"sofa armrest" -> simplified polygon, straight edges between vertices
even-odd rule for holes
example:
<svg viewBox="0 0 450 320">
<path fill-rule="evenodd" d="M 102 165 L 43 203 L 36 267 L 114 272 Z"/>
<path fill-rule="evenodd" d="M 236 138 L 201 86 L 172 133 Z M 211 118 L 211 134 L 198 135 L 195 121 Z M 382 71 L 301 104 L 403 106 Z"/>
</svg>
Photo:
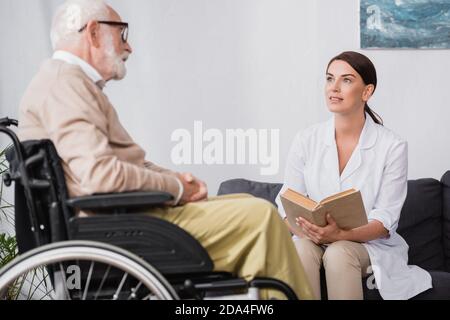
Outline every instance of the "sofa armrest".
<svg viewBox="0 0 450 320">
<path fill-rule="evenodd" d="M 149 207 L 160 206 L 164 205 L 168 202 L 173 200 L 173 196 L 170 193 L 154 191 L 156 192 L 129 192 L 121 193 L 101 194 L 97 194 L 90 196 L 86 196 L 68 199 L 66 202 L 67 206 L 82 210 L 93 211 L 97 210 L 120 209 Z"/>
</svg>

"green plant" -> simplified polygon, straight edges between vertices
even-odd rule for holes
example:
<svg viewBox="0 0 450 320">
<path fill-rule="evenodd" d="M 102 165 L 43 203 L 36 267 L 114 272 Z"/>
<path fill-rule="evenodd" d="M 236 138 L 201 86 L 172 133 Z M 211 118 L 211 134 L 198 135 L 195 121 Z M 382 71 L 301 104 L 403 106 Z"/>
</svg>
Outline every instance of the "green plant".
<svg viewBox="0 0 450 320">
<path fill-rule="evenodd" d="M 17 244 L 15 236 L 10 236 L 6 234 L 0 234 L 0 269 L 7 264 L 17 256 Z M 3 299 L 11 300 L 18 296 L 20 291 L 21 283 L 17 282 L 10 286 L 6 295 Z"/>
<path fill-rule="evenodd" d="M 16 238 L 14 237 L 9 236 L 6 234 L 0 234 L 0 257 L 1 255 L 2 259 L 0 262 L 0 268 L 1 268 L 12 260 L 17 256 L 17 245 Z"/>
</svg>

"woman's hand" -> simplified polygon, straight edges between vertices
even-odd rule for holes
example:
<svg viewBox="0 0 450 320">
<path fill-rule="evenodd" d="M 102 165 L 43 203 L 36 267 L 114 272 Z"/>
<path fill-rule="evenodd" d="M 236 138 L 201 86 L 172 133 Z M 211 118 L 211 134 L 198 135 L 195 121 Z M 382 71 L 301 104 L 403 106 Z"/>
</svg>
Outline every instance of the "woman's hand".
<svg viewBox="0 0 450 320">
<path fill-rule="evenodd" d="M 315 243 L 318 244 L 326 244 L 335 242 L 340 240 L 344 240 L 345 231 L 339 228 L 335 221 L 329 213 L 327 213 L 326 218 L 328 224 L 324 227 L 320 227 L 315 225 L 300 217 L 296 219 L 296 224 L 301 227 L 307 237 Z"/>
</svg>

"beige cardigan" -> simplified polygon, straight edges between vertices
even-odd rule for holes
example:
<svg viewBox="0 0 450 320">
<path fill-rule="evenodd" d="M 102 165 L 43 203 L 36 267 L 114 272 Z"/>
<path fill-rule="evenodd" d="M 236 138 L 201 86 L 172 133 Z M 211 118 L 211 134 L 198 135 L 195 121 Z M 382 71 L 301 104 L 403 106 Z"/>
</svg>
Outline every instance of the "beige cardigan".
<svg viewBox="0 0 450 320">
<path fill-rule="evenodd" d="M 176 198 L 180 190 L 179 184 L 174 172 L 157 166 L 145 159 L 145 151 L 135 143 L 119 121 L 117 113 L 102 90 L 77 66 L 58 60 L 46 60 L 30 84 L 20 104 L 19 127 L 19 140 L 50 139 L 54 143 L 62 162 L 70 197 L 102 193 L 122 192 L 140 190 L 144 191 L 157 190 L 169 192 Z"/>
</svg>

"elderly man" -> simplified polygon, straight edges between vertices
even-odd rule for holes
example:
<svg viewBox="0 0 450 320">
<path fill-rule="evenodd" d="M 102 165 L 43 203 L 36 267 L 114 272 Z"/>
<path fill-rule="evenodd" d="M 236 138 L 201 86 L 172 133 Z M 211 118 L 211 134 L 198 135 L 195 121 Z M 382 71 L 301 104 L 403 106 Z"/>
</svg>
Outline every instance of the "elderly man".
<svg viewBox="0 0 450 320">
<path fill-rule="evenodd" d="M 135 143 L 121 124 L 115 110 L 102 90 L 107 81 L 124 79 L 126 72 L 125 63 L 133 50 L 127 41 L 128 26 L 113 9 L 100 0 L 68 0 L 58 9 L 54 17 L 51 33 L 52 44 L 55 50 L 52 59 L 45 61 L 28 88 L 20 105 L 20 122 L 19 135 L 21 140 L 38 139 L 51 139 L 61 157 L 70 196 L 142 190 L 159 190 L 171 193 L 176 198 L 174 202 L 149 214 L 162 218 L 176 224 L 187 231 L 203 245 L 210 255 L 217 271 L 229 271 L 248 280 L 258 276 L 272 277 L 288 283 L 301 298 L 312 298 L 312 293 L 288 231 L 274 207 L 266 201 L 248 196 L 219 197 L 207 199 L 206 184 L 190 174 L 181 174 L 158 166 L 145 160 L 145 152 Z M 276 296 L 276 292 L 269 292 L 269 297 Z"/>
</svg>

